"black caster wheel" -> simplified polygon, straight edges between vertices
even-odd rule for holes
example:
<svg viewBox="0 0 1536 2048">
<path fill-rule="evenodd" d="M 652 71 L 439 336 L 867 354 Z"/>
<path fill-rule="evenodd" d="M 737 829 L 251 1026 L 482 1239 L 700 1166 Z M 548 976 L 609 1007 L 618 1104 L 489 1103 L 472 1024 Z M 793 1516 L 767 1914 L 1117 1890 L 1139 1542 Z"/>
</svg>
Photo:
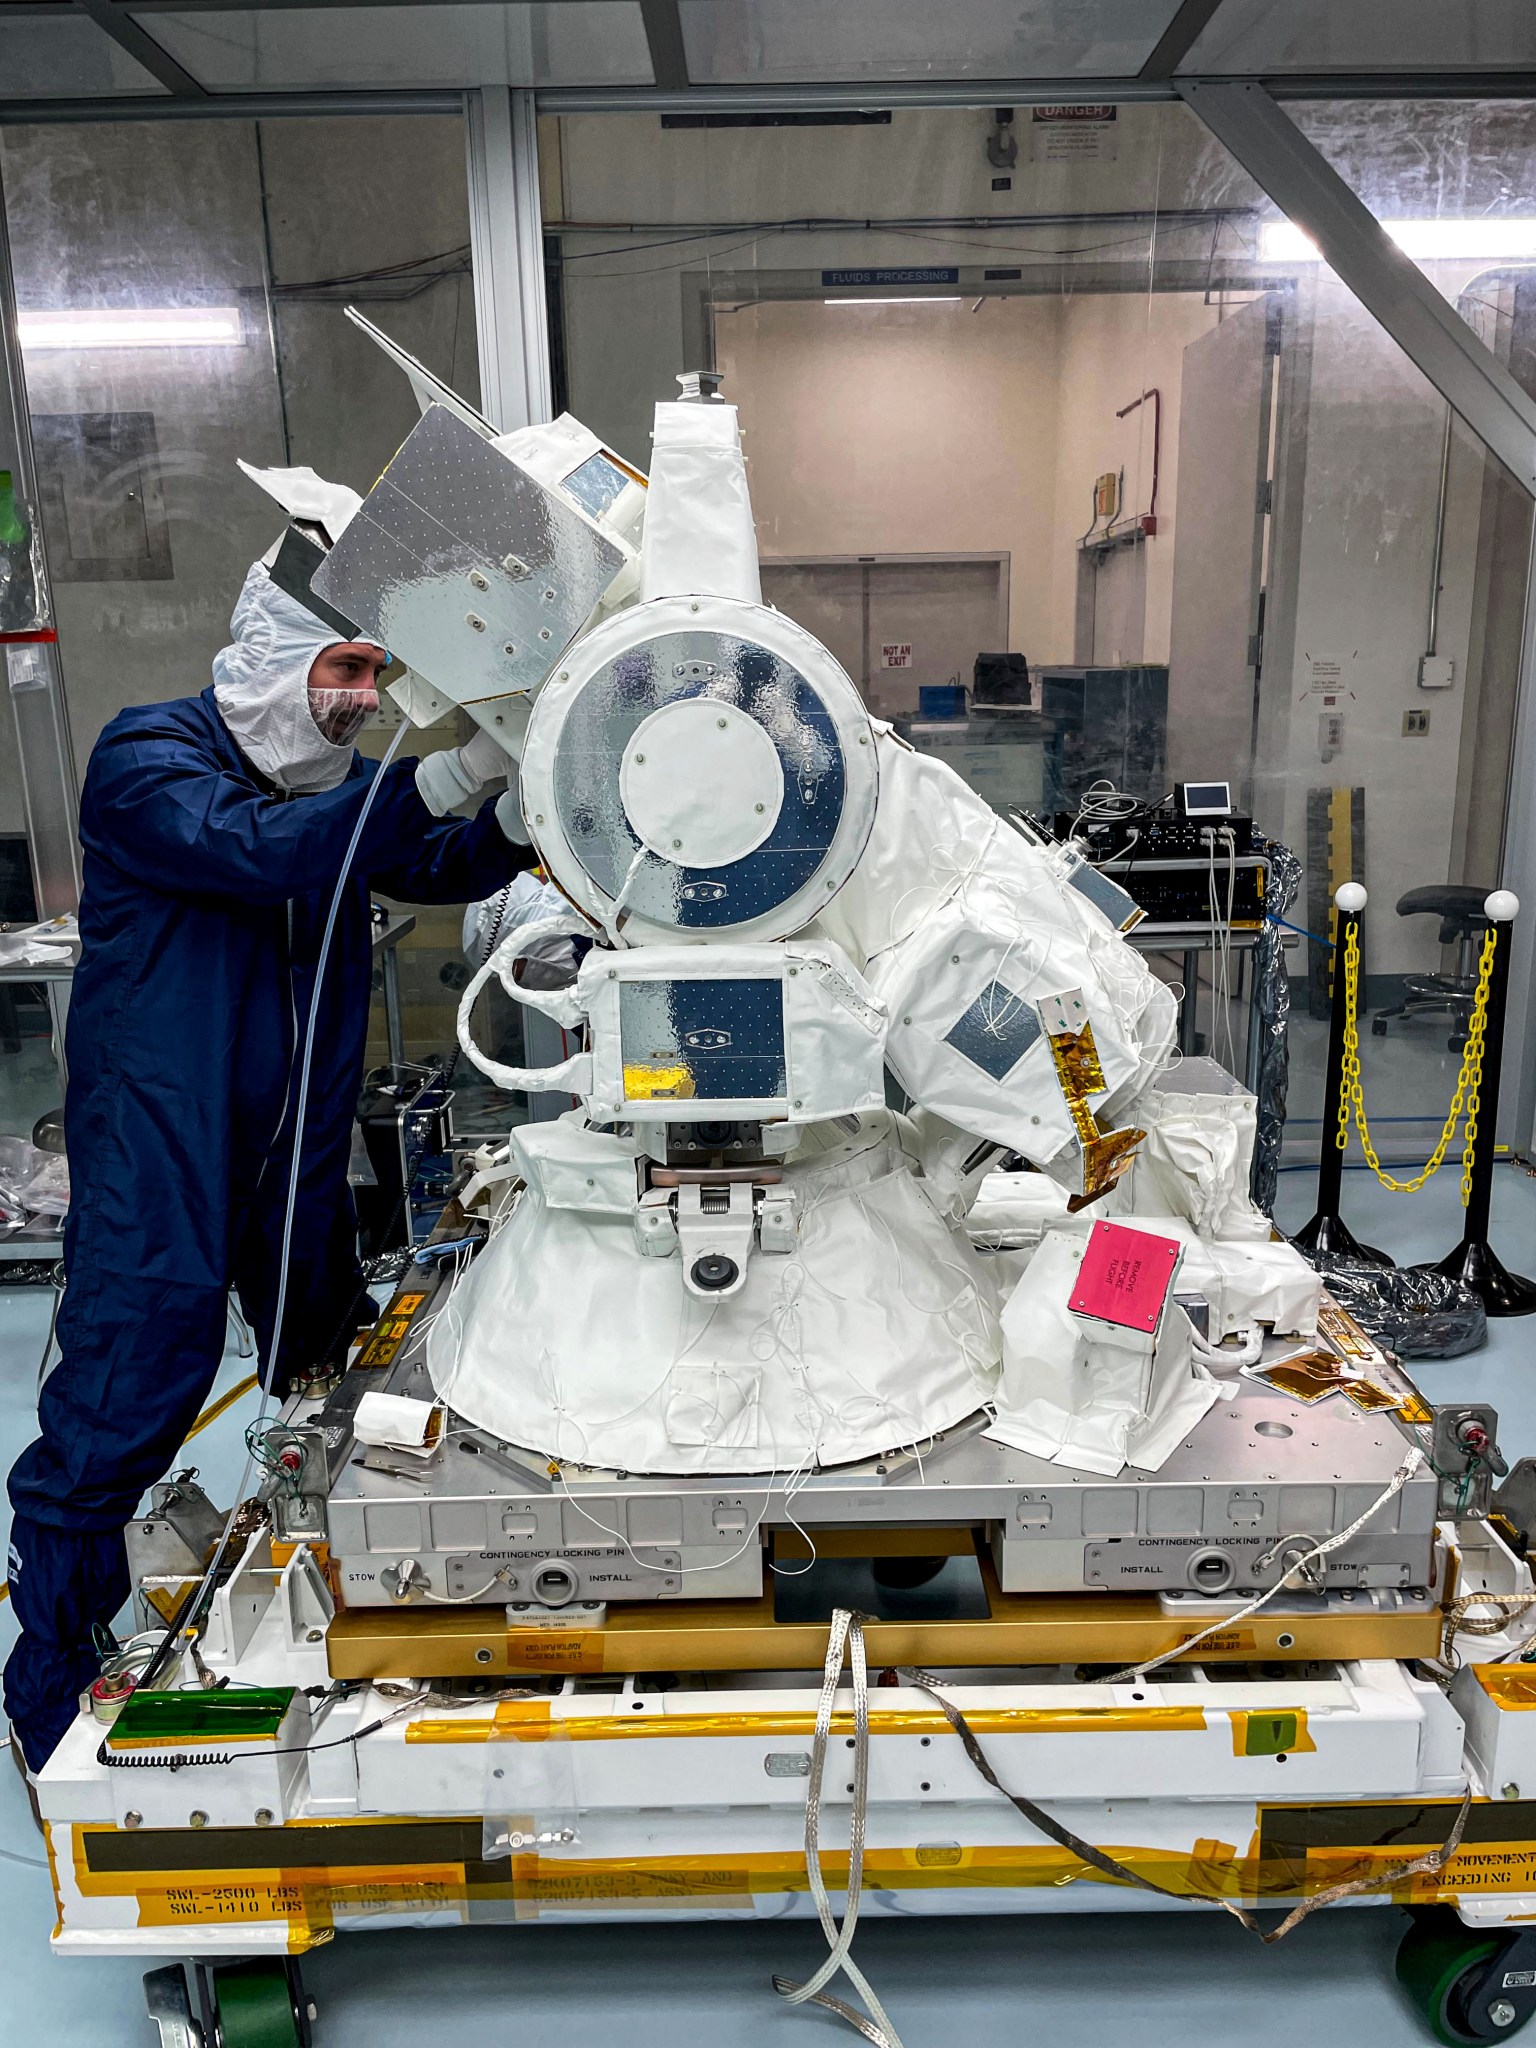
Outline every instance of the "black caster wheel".
<svg viewBox="0 0 1536 2048">
<path fill-rule="evenodd" d="M 209 1968 L 204 1979 L 205 2006 L 209 2021 L 209 2048 L 311 2048 L 314 2009 L 302 1983 L 298 1965 L 290 1958 L 259 1958 Z"/>
<path fill-rule="evenodd" d="M 1373 1036 L 1385 1038 L 1388 1034 L 1388 1026 L 1386 1020 L 1377 1017 L 1371 1021 L 1371 1029 Z"/>
<path fill-rule="evenodd" d="M 1532 2011 L 1529 1991 L 1509 1998 L 1488 1975 L 1487 1965 L 1509 1941 L 1503 1930 L 1483 1935 L 1465 1926 L 1451 1909 L 1437 1909 L 1419 1915 L 1397 1949 L 1396 1975 L 1437 2041 L 1454 2048 L 1512 2038 L 1524 2026 Z"/>
</svg>

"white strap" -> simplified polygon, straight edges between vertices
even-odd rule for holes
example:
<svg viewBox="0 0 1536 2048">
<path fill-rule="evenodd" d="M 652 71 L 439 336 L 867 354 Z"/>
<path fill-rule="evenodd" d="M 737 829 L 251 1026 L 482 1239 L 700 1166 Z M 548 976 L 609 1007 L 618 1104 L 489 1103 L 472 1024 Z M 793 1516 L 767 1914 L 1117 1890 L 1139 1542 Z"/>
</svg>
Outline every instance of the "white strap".
<svg viewBox="0 0 1536 2048">
<path fill-rule="evenodd" d="M 879 2000 L 850 1953 L 861 1901 L 868 1788 L 868 1681 L 861 1620 L 849 1610 L 836 1609 L 832 1617 L 815 1728 L 806 1803 L 805 1852 L 808 1880 L 830 1953 L 804 1984 L 775 1975 L 774 1987 L 789 2005 L 811 2001 L 838 2014 L 876 2048 L 902 2048 L 901 2040 Z M 855 1730 L 849 1864 L 843 1925 L 839 1931 L 821 1867 L 819 1827 L 826 1754 L 846 1647 L 852 1669 Z M 864 2014 L 822 1989 L 840 1971 L 846 1974 L 868 2011 Z"/>
<path fill-rule="evenodd" d="M 591 939 L 594 935 L 591 923 L 571 910 L 514 927 L 492 952 L 484 967 L 496 972 L 508 994 L 525 1007 L 534 1008 L 568 1030 L 584 1022 L 586 1014 L 574 984 L 562 989 L 538 990 L 526 987 L 515 978 L 516 963 L 530 955 L 533 943 L 553 937 L 578 937 Z"/>
<path fill-rule="evenodd" d="M 525 989 L 513 979 L 512 966 L 532 938 L 590 935 L 590 927 L 570 913 L 515 929 L 478 969 L 463 992 L 457 1015 L 457 1040 L 463 1052 L 477 1068 L 500 1087 L 509 1091 L 590 1094 L 592 1085 L 591 1055 L 583 1051 L 550 1068 L 517 1068 L 503 1064 L 482 1051 L 471 1034 L 471 1021 L 475 1001 L 494 973 L 511 995 L 526 1006 L 540 1010 L 565 1028 L 573 1028 L 584 1016 L 572 990 L 534 991 Z"/>
</svg>

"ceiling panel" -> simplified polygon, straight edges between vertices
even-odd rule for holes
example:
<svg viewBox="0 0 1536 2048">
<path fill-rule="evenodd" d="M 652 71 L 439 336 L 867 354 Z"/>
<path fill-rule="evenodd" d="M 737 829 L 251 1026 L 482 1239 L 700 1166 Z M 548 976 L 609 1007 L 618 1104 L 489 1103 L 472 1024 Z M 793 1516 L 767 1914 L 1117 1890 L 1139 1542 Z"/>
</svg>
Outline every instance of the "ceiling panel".
<svg viewBox="0 0 1536 2048">
<path fill-rule="evenodd" d="M 1527 0 L 1387 0 L 1224 0 L 1180 67 L 1181 72 L 1206 73 L 1451 68 L 1498 69 L 1536 64 L 1536 5 Z"/>
<path fill-rule="evenodd" d="M 440 4 L 222 10 L 185 14 L 156 11 L 135 18 L 198 81 L 215 91 L 402 88 L 507 84 L 517 86 L 650 84 L 652 75 L 639 0 L 585 0 L 579 5 Z"/>
<path fill-rule="evenodd" d="M 164 88 L 96 25 L 83 17 L 5 19 L 0 15 L 0 96 L 9 99 L 42 98 L 81 98 L 164 93 Z"/>
<path fill-rule="evenodd" d="M 695 83 L 856 81 L 920 78 L 1034 78 L 1134 75 L 1176 12 L 1176 0 L 835 0 L 680 0 L 690 79 Z"/>
</svg>

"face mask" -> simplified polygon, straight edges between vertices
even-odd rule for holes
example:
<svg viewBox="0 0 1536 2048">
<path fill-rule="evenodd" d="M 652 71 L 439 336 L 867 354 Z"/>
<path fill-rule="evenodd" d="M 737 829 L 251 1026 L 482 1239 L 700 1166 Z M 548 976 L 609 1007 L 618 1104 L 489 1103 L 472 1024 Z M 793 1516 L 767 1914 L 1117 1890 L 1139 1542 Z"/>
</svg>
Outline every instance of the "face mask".
<svg viewBox="0 0 1536 2048">
<path fill-rule="evenodd" d="M 308 706 L 315 725 L 323 737 L 334 746 L 350 747 L 367 719 L 378 709 L 377 691 L 371 687 L 341 688 L 309 685 L 307 692 Z"/>
</svg>

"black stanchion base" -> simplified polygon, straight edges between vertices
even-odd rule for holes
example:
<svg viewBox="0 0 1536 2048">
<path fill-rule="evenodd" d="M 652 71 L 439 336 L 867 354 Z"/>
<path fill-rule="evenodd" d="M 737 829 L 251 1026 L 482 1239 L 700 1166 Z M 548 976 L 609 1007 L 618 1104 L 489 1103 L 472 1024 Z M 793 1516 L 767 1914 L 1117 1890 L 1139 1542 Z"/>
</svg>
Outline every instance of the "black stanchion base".
<svg viewBox="0 0 1536 2048">
<path fill-rule="evenodd" d="M 1464 1240 L 1445 1259 L 1414 1269 L 1435 1272 L 1459 1280 L 1480 1297 L 1489 1317 L 1512 1317 L 1536 1313 L 1536 1283 L 1525 1277 L 1510 1273 L 1485 1241 Z"/>
<path fill-rule="evenodd" d="M 1299 1231 L 1292 1235 L 1291 1243 L 1311 1260 L 1347 1258 L 1388 1269 L 1395 1267 L 1395 1261 L 1379 1250 L 1357 1241 L 1338 1216 L 1319 1212 Z"/>
</svg>

